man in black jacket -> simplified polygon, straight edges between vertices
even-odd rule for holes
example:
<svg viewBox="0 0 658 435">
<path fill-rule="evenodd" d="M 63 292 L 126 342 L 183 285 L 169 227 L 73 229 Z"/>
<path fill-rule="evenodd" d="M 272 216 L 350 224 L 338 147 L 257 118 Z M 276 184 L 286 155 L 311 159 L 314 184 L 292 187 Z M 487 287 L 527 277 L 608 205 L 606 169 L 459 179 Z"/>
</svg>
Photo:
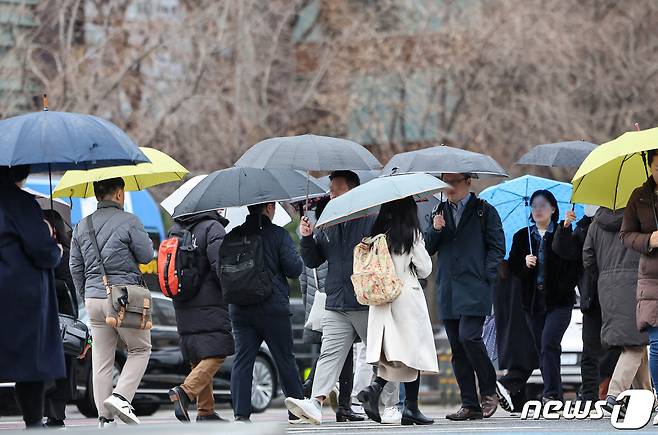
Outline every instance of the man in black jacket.
<svg viewBox="0 0 658 435">
<path fill-rule="evenodd" d="M 437 253 L 437 287 L 440 312 L 452 350 L 452 364 L 460 390 L 462 405 L 458 412 L 445 416 L 451 420 L 458 421 L 488 418 L 494 414 L 498 405 L 495 370 L 488 356 L 482 337 L 485 316 L 490 315 L 492 308 L 492 291 L 497 278 L 498 268 L 505 255 L 505 240 L 500 218 L 495 208 L 470 192 L 471 178 L 469 174 L 444 174 L 444 181 L 451 186 L 447 202 L 440 203 L 432 227 L 425 233 L 425 244 L 430 255 Z M 478 398 L 476 383 L 476 375 L 479 382 L 481 402 Z"/>
<path fill-rule="evenodd" d="M 176 221 L 171 231 L 178 231 L 182 228 L 187 228 L 195 238 L 197 247 L 195 251 L 200 277 L 200 286 L 197 293 L 189 299 L 173 299 L 176 316 L 177 327 L 181 340 L 181 348 L 185 359 L 191 362 L 192 370 L 182 385 L 172 388 L 169 394 L 175 405 L 175 415 L 180 421 L 189 422 L 188 406 L 196 397 L 197 405 L 197 422 L 222 420 L 220 416 L 214 412 L 213 380 L 216 373 L 227 356 L 232 355 L 234 351 L 234 343 L 228 309 L 223 299 L 219 279 L 216 273 L 219 259 L 219 250 L 226 233 L 223 227 L 229 223 L 216 212 L 212 211 Z"/>
<path fill-rule="evenodd" d="M 303 389 L 293 350 L 293 343 L 288 278 L 295 279 L 302 275 L 303 263 L 288 232 L 283 228 L 272 223 L 275 211 L 275 202 L 249 206 L 249 213 L 244 224 L 232 230 L 229 236 L 235 232 L 244 235 L 260 234 L 263 245 L 264 262 L 272 277 L 272 295 L 261 303 L 253 305 L 242 305 L 230 304 L 229 307 L 236 344 L 236 354 L 231 377 L 231 391 L 236 421 L 249 421 L 252 412 L 251 399 L 253 366 L 262 342 L 265 341 L 275 361 L 283 391 L 286 396 L 303 399 Z M 300 419 L 289 414 L 289 423 L 295 423 Z"/>
<path fill-rule="evenodd" d="M 317 363 L 311 398 L 307 400 L 286 399 L 286 405 L 293 414 L 317 424 L 322 424 L 322 404 L 335 385 L 348 353 L 352 346 L 357 334 L 365 344 L 367 337 L 368 307 L 357 302 L 351 280 L 354 248 L 365 237 L 369 236 L 375 217 L 354 220 L 314 232 L 312 226 L 307 220 L 303 220 L 300 226 L 300 231 L 302 235 L 301 246 L 302 257 L 307 267 L 317 268 L 326 261 L 329 265 L 325 286 L 327 312 L 323 320 L 323 336 L 320 356 Z M 330 175 L 331 186 L 330 197 L 334 199 L 359 185 L 359 177 L 351 171 L 336 171 Z M 390 383 L 394 389 L 395 383 Z"/>
</svg>

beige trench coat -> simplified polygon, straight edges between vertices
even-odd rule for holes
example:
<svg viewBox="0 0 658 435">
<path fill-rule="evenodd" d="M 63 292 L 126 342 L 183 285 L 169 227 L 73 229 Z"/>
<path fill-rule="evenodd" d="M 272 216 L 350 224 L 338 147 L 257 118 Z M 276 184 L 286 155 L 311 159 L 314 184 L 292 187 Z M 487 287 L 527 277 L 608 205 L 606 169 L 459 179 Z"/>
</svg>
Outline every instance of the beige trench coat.
<svg viewBox="0 0 658 435">
<path fill-rule="evenodd" d="M 392 303 L 369 307 L 366 359 L 369 364 L 378 364 L 378 375 L 388 381 L 401 382 L 410 382 L 416 379 L 419 371 L 439 373 L 438 362 L 432 327 L 424 294 L 418 279 L 428 277 L 432 270 L 432 261 L 425 247 L 423 238 L 420 234 L 410 253 L 403 255 L 392 255 L 394 265 L 398 276 L 404 285 L 400 295 Z M 410 270 L 412 262 L 416 269 L 417 276 Z"/>
</svg>

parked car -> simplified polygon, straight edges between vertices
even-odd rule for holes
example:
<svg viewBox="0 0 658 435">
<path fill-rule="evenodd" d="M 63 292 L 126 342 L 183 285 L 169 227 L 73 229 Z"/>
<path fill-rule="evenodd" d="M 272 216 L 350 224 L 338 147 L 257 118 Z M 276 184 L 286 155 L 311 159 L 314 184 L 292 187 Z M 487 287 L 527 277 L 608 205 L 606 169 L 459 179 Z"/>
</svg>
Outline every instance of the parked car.
<svg viewBox="0 0 658 435">
<path fill-rule="evenodd" d="M 153 292 L 153 307 L 152 352 L 147 369 L 133 401 L 136 414 L 141 416 L 154 414 L 161 405 L 170 403 L 168 392 L 171 387 L 181 384 L 190 370 L 189 364 L 184 360 L 179 345 L 179 336 L 177 332 L 173 302 L 160 293 Z M 278 372 L 269 349 L 264 343 L 260 348 L 253 370 L 252 405 L 254 412 L 264 412 L 270 405 L 273 399 L 280 395 Z M 77 380 L 77 392 L 74 402 L 81 413 L 87 417 L 97 417 L 97 412 L 94 402 L 92 383 L 91 351 L 84 360 L 79 360 L 76 368 Z M 304 307 L 300 299 L 291 299 L 295 355 L 301 376 L 310 368 L 315 357 L 312 346 L 303 343 L 302 338 L 304 319 Z M 221 367 L 214 380 L 214 393 L 217 402 L 230 402 L 230 379 L 233 357 L 229 357 Z M 13 383 L 0 384 L 0 409 L 7 410 L 15 407 L 13 400 Z M 115 368 L 114 372 L 116 380 L 126 359 L 126 348 L 120 347 L 116 353 Z M 86 314 L 83 307 L 80 314 L 81 320 L 86 321 Z"/>
</svg>

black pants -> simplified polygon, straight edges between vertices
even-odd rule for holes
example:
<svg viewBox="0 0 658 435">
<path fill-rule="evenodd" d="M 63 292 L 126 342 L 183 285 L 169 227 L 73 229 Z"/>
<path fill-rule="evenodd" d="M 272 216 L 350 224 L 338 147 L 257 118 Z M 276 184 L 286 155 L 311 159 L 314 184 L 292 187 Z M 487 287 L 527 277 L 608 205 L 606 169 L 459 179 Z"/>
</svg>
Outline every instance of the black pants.
<svg viewBox="0 0 658 435">
<path fill-rule="evenodd" d="M 528 380 L 532 374 L 533 370 L 519 368 L 519 369 L 512 368 L 508 370 L 506 374 L 498 380 L 509 392 L 512 399 L 512 402 L 515 410 L 521 410 L 527 399 L 525 388 Z"/>
<path fill-rule="evenodd" d="M 603 352 L 600 335 L 602 326 L 602 316 L 600 308 L 597 304 L 589 310 L 583 313 L 583 320 L 582 333 L 583 347 L 581 365 L 581 371 L 582 383 L 580 391 L 580 395 L 583 400 L 590 400 L 594 401 L 598 400 L 599 392 L 599 386 L 601 381 L 600 364 L 603 356 Z"/>
<path fill-rule="evenodd" d="M 15 387 L 15 392 L 18 404 L 23 415 L 23 419 L 25 423 L 26 427 L 40 427 L 42 424 L 44 405 L 44 397 L 45 393 L 43 381 L 38 381 L 36 382 L 16 382 Z"/>
<path fill-rule="evenodd" d="M 231 376 L 231 391 L 235 417 L 249 418 L 252 412 L 251 401 L 251 395 L 254 363 L 263 340 L 270 350 L 279 373 L 279 381 L 285 396 L 300 399 L 304 398 L 302 385 L 293 350 L 293 341 L 291 321 L 291 316 L 277 316 L 265 315 L 255 309 L 253 313 L 241 313 L 238 319 L 233 319 L 233 331 L 235 339 L 235 358 Z"/>
<path fill-rule="evenodd" d="M 463 316 L 459 319 L 445 319 L 444 323 L 452 352 L 452 365 L 460 390 L 463 407 L 477 411 L 481 410 L 480 402 L 478 398 L 476 383 L 476 374 L 479 385 L 481 396 L 490 396 L 496 394 L 496 374 L 492 363 L 488 356 L 482 337 L 483 327 L 485 317 L 473 316 Z"/>
<path fill-rule="evenodd" d="M 563 400 L 563 393 L 561 375 L 561 352 L 562 354 L 561 342 L 571 320 L 572 310 L 571 306 L 557 307 L 544 312 L 532 313 L 526 312 L 526 319 L 532 333 L 535 346 L 540 356 L 540 368 L 544 385 L 543 393 L 543 397 L 552 399 Z"/>
<path fill-rule="evenodd" d="M 67 403 L 72 400 L 75 389 L 75 358 L 66 355 L 65 360 L 67 377 L 55 381 L 47 390 L 45 395 L 44 416 L 50 419 L 62 421 L 66 419 L 65 409 Z"/>
<path fill-rule="evenodd" d="M 339 377 L 339 396 L 338 398 L 339 406 L 345 408 L 350 408 L 351 404 L 351 394 L 353 387 L 353 381 L 354 377 L 353 368 L 354 363 L 353 358 L 353 348 L 351 348 L 347 356 Z M 312 389 L 312 385 L 315 375 L 318 360 L 316 357 L 308 377 L 304 385 L 304 396 L 310 398 Z"/>
</svg>

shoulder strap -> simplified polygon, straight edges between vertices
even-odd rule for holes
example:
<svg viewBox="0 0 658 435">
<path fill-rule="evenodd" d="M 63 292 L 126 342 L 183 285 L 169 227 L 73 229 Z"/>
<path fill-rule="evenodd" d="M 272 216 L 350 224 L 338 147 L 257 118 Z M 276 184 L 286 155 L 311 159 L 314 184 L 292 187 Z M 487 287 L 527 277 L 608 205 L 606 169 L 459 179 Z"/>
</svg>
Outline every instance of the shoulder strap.
<svg viewBox="0 0 658 435">
<path fill-rule="evenodd" d="M 99 261 L 99 268 L 101 272 L 103 282 L 106 287 L 109 287 L 109 282 L 104 265 L 104 262 L 100 252 L 95 232 L 93 225 L 93 219 L 91 214 L 86 219 L 87 223 L 88 231 L 94 253 Z"/>
</svg>

